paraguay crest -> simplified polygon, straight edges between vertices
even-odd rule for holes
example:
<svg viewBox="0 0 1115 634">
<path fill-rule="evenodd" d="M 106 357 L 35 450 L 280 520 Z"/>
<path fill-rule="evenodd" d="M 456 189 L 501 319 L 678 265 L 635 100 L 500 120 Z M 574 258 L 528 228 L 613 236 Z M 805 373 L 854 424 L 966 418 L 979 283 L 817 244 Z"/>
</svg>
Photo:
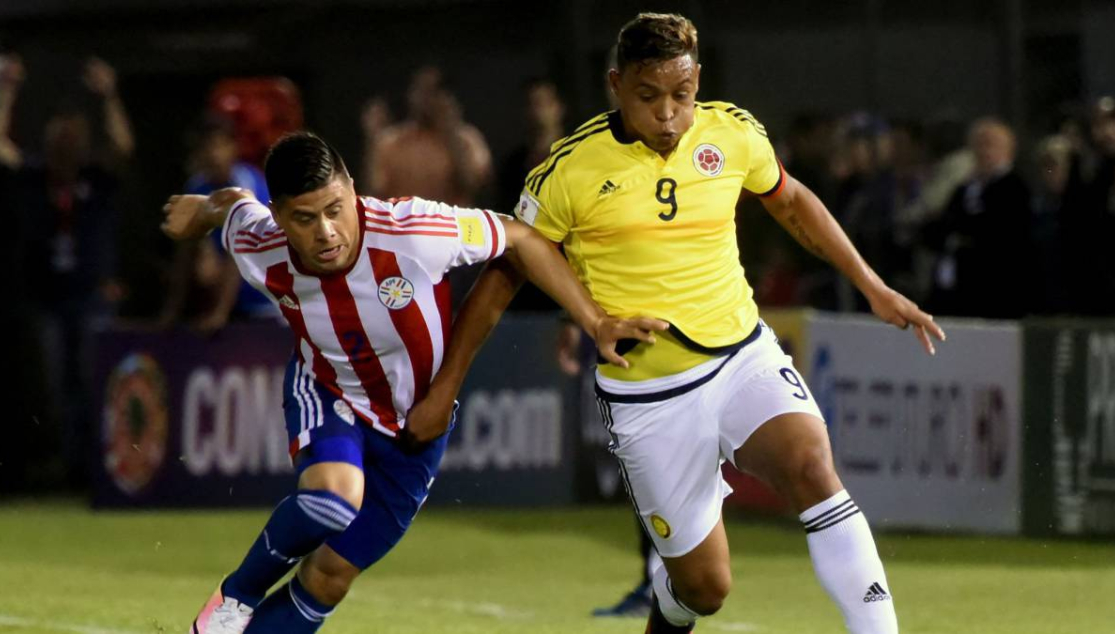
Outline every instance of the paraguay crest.
<svg viewBox="0 0 1115 634">
<path fill-rule="evenodd" d="M 724 167 L 725 159 L 721 150 L 716 146 L 712 144 L 701 144 L 695 150 L 693 156 L 694 167 L 702 174 L 710 177 L 714 177 L 720 174 Z"/>
<path fill-rule="evenodd" d="M 120 490 L 130 495 L 137 493 L 150 483 L 164 462 L 167 447 L 168 429 L 168 416 L 165 378 L 157 362 L 150 355 L 135 353 L 124 358 L 113 371 L 107 383 L 103 416 L 102 437 L 105 470 Z"/>
<path fill-rule="evenodd" d="M 385 279 L 379 284 L 378 295 L 380 300 L 389 310 L 399 310 L 404 308 L 411 303 L 414 295 L 414 289 L 413 285 L 410 281 L 403 277 L 393 276 Z"/>
</svg>

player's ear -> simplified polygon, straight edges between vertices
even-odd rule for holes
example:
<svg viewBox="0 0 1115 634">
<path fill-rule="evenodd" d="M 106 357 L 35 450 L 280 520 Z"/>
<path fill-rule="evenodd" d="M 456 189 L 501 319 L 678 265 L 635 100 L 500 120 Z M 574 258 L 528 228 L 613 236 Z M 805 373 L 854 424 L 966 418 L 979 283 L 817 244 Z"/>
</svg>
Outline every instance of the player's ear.
<svg viewBox="0 0 1115 634">
<path fill-rule="evenodd" d="M 700 75 L 701 69 L 702 67 L 700 63 L 697 63 L 693 77 L 694 89 L 694 95 L 699 91 Z"/>
<path fill-rule="evenodd" d="M 608 83 L 613 95 L 618 99 L 619 93 L 619 85 L 621 77 L 620 70 L 613 68 L 608 71 Z"/>
</svg>

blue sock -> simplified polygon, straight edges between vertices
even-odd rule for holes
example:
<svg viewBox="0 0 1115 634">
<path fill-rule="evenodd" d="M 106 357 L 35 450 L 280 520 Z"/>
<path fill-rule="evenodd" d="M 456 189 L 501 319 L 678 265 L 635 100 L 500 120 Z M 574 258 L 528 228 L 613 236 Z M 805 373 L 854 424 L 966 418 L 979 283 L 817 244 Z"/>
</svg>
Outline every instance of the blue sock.
<svg viewBox="0 0 1115 634">
<path fill-rule="evenodd" d="M 256 610 L 244 634 L 311 634 L 319 629 L 326 618 L 331 614 L 334 607 L 322 604 L 311 596 L 301 584 L 296 575 L 289 583 L 273 592 Z"/>
<path fill-rule="evenodd" d="M 254 608 L 261 603 L 269 589 L 277 582 L 302 558 L 314 550 L 332 536 L 343 532 L 356 516 L 357 510 L 340 497 L 328 491 L 310 490 L 297 493 L 284 499 L 276 508 L 268 522 L 237 570 L 227 577 L 222 586 L 222 593 Z"/>
</svg>

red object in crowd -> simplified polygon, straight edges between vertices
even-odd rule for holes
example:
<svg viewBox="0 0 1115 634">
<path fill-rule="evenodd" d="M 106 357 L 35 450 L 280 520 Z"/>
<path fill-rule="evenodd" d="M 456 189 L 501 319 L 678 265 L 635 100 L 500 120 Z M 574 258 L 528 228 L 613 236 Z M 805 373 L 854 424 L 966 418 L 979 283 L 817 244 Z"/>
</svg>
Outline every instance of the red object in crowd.
<svg viewBox="0 0 1115 634">
<path fill-rule="evenodd" d="M 211 112 L 229 119 L 233 124 L 241 159 L 261 166 L 269 147 L 284 134 L 303 129 L 303 109 L 300 91 L 289 79 L 278 77 L 259 77 L 255 78 L 230 78 L 219 81 L 212 89 L 209 96 L 208 107 Z"/>
</svg>

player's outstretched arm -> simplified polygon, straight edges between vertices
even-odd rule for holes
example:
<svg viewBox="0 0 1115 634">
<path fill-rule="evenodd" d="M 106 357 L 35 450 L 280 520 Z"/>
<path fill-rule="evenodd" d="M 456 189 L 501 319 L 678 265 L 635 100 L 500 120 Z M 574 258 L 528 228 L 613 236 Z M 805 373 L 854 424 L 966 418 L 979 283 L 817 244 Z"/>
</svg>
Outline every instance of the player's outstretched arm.
<svg viewBox="0 0 1115 634">
<path fill-rule="evenodd" d="M 525 224 L 504 219 L 507 247 L 506 256 L 490 262 L 469 293 L 454 322 L 452 335 L 441 367 L 425 397 L 409 411 L 401 439 L 405 446 L 418 447 L 444 433 L 449 425 L 453 405 L 475 356 L 526 278 L 554 297 L 595 340 L 602 355 L 611 362 L 627 367 L 627 361 L 615 353 L 615 342 L 626 337 L 654 343 L 653 331 L 668 329 L 668 324 L 659 320 L 643 318 L 619 319 L 608 316 L 590 297 L 553 244 Z"/>
<path fill-rule="evenodd" d="M 654 332 L 668 330 L 669 324 L 661 320 L 644 317 L 621 319 L 610 316 L 593 300 L 554 245 L 533 228 L 521 222 L 508 218 L 502 218 L 507 238 L 507 252 L 510 260 L 522 274 L 566 310 L 574 322 L 593 338 L 603 359 L 620 367 L 627 368 L 630 364 L 616 352 L 615 345 L 621 339 L 636 339 L 643 342 L 654 343 Z"/>
<path fill-rule="evenodd" d="M 254 199 L 254 195 L 248 190 L 237 188 L 226 188 L 214 192 L 208 196 L 194 195 L 172 195 L 163 207 L 164 217 L 161 229 L 170 238 L 179 241 L 197 239 L 222 226 L 229 211 L 238 201 L 246 199 Z"/>
<path fill-rule="evenodd" d="M 862 257 L 825 206 L 811 190 L 786 173 L 786 184 L 780 193 L 762 200 L 765 208 L 801 245 L 819 257 L 829 262 L 844 274 L 867 298 L 875 315 L 884 321 L 903 329 L 913 325 L 915 334 L 929 354 L 936 354 L 930 335 L 944 342 L 945 334 L 930 315 L 919 309 L 915 303 L 887 286 Z"/>
<path fill-rule="evenodd" d="M 453 405 L 474 358 L 523 282 L 523 277 L 505 257 L 488 262 L 485 269 L 469 292 L 454 321 L 452 333 L 440 369 L 433 379 L 425 397 L 414 405 L 408 413 L 400 438 L 404 445 L 414 450 L 446 432 L 452 415 Z"/>
</svg>

